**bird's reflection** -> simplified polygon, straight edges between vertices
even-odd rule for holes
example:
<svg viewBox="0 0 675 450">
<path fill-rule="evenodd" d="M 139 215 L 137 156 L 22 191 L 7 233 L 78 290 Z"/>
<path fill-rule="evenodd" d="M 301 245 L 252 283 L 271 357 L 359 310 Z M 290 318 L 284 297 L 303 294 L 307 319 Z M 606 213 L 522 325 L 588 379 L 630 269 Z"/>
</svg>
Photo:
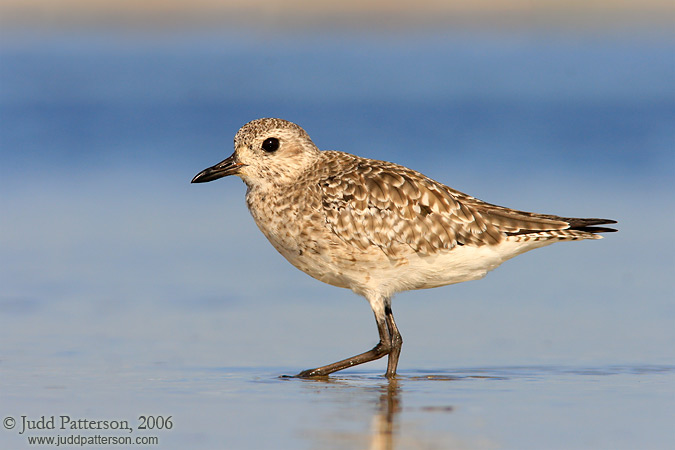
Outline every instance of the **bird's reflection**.
<svg viewBox="0 0 675 450">
<path fill-rule="evenodd" d="M 394 448 L 394 444 L 398 429 L 397 419 L 401 410 L 400 389 L 399 383 L 395 378 L 380 386 L 381 391 L 377 410 L 372 421 L 370 447 L 371 450 L 390 450 Z"/>
<path fill-rule="evenodd" d="M 316 395 L 321 396 L 321 404 L 331 404 L 335 408 L 329 408 L 329 413 L 317 422 L 320 426 L 306 431 L 308 436 L 317 442 L 315 447 L 324 449 L 343 448 L 364 448 L 374 450 L 389 450 L 397 448 L 416 448 L 428 444 L 433 447 L 442 444 L 442 448 L 461 448 L 454 436 L 448 433 L 436 433 L 422 432 L 410 417 L 420 413 L 445 414 L 455 411 L 451 405 L 437 405 L 431 397 L 422 403 L 429 403 L 423 406 L 404 406 L 406 397 L 414 404 L 420 404 L 420 393 L 412 386 L 419 382 L 436 381 L 455 381 L 459 378 L 454 375 L 437 375 L 399 376 L 394 379 L 388 380 L 378 375 L 364 374 L 350 374 L 339 377 L 325 377 L 299 380 Z"/>
<path fill-rule="evenodd" d="M 398 380 L 383 380 L 373 384 L 373 380 L 370 376 L 362 377 L 357 376 L 347 378 L 327 377 L 302 380 L 318 394 L 337 393 L 339 398 L 338 404 L 344 404 L 345 399 L 350 405 L 348 422 L 370 420 L 369 433 L 338 432 L 337 434 L 333 432 L 313 434 L 315 438 L 322 440 L 321 448 L 333 448 L 326 443 L 327 439 L 330 443 L 350 441 L 358 448 L 367 448 L 375 450 L 387 450 L 396 448 L 396 441 L 400 431 L 398 422 L 401 409 L 401 386 Z M 365 411 L 373 412 L 364 416 Z M 336 424 L 331 420 L 331 426 Z M 316 390 L 317 386 L 322 389 Z"/>
</svg>

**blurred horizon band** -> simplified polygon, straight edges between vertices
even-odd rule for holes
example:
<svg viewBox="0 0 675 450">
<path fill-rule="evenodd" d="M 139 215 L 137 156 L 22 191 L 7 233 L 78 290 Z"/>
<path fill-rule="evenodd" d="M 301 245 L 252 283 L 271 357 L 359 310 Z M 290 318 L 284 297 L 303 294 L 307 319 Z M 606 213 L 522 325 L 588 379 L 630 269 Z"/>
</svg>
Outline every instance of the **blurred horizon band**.
<svg viewBox="0 0 675 450">
<path fill-rule="evenodd" d="M 337 2 L 314 2 L 306 0 L 285 1 L 279 0 L 233 0 L 229 1 L 207 0 L 170 0 L 160 1 L 102 0 L 93 2 L 84 0 L 3 0 L 0 4 L 0 25 L 5 31 L 25 27 L 72 27 L 93 25 L 117 27 L 188 28 L 232 26 L 294 31 L 304 28 L 313 29 L 319 27 L 326 29 L 348 27 L 360 29 L 418 29 L 426 27 L 503 27 L 507 28 L 538 27 L 571 27 L 584 29 L 664 26 L 675 25 L 675 2 L 662 0 L 630 1 L 593 0 L 584 2 L 555 0 L 536 2 L 524 0 L 513 0 L 506 3 L 494 0 L 462 1 L 407 0 L 363 2 L 352 0 Z"/>
</svg>

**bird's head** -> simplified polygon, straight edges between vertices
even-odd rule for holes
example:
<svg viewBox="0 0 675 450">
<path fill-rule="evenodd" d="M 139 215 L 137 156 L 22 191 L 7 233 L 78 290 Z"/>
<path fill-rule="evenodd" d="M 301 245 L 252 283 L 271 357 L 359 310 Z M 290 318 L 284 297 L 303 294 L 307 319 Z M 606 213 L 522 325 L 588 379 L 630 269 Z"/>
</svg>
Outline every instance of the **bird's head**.
<svg viewBox="0 0 675 450">
<path fill-rule="evenodd" d="M 316 159 L 320 152 L 303 129 L 294 123 L 285 120 L 273 118 L 264 118 L 252 121 L 243 126 L 237 133 L 234 139 L 234 152 L 231 156 L 219 163 L 202 171 L 193 178 L 192 183 L 199 183 L 206 182 L 230 175 L 236 175 L 242 178 L 247 185 L 252 186 L 269 183 L 280 184 L 294 183 Z"/>
</svg>

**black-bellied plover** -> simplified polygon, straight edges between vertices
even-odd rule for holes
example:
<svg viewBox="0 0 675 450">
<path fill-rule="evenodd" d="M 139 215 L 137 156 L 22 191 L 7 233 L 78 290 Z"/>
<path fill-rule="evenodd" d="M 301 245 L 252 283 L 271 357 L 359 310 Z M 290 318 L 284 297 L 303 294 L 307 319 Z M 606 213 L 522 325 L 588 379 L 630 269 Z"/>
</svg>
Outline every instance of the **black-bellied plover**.
<svg viewBox="0 0 675 450">
<path fill-rule="evenodd" d="M 396 292 L 437 287 L 481 278 L 507 260 L 524 252 L 560 241 L 602 238 L 595 233 L 617 231 L 599 225 L 617 223 L 613 220 L 590 218 L 569 218 L 519 211 L 487 203 L 437 182 L 416 171 L 393 163 L 369 159 L 337 151 L 320 151 L 300 126 L 281 119 L 265 118 L 246 123 L 234 137 L 234 153 L 223 161 L 202 171 L 193 178 L 192 183 L 206 182 L 230 175 L 238 175 L 247 186 L 246 202 L 256 224 L 276 249 L 294 266 L 320 281 L 351 290 L 367 299 L 375 315 L 380 341 L 373 349 L 339 362 L 300 372 L 297 377 L 323 376 L 389 355 L 385 377 L 395 377 L 402 341 L 391 310 L 391 298 Z"/>
</svg>

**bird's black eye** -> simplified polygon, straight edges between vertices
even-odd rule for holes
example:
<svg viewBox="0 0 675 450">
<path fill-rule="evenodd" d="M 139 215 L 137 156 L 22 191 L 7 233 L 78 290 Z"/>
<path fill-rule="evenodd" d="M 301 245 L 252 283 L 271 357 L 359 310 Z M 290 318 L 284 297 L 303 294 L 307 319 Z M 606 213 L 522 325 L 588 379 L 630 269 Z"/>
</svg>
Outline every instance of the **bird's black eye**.
<svg viewBox="0 0 675 450">
<path fill-rule="evenodd" d="M 262 147 L 262 149 L 269 153 L 276 151 L 279 147 L 280 144 L 278 139 L 276 138 L 268 138 L 263 142 Z"/>
</svg>

